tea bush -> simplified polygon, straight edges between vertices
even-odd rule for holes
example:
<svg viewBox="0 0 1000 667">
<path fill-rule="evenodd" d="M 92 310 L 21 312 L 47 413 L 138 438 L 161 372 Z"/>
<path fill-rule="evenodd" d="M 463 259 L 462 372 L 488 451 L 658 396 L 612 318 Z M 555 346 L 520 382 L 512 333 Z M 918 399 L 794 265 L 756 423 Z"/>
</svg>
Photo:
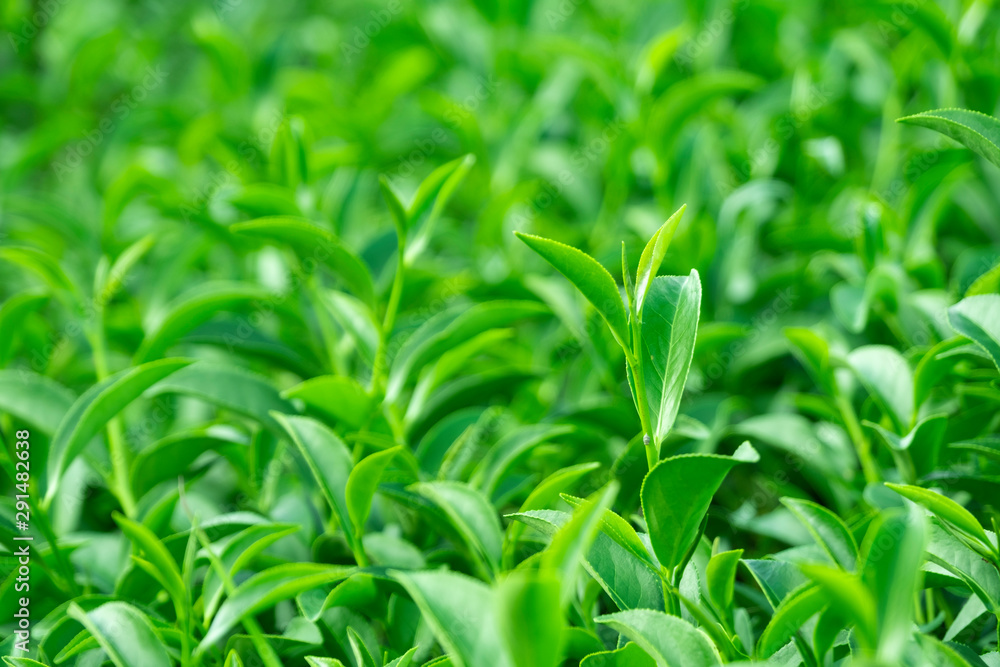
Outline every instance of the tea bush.
<svg viewBox="0 0 1000 667">
<path fill-rule="evenodd" d="M 7 665 L 448 667 L 703 667 L 722 664 L 998 667 L 1000 414 L 1000 13 L 989 0 L 614 2 L 502 0 L 150 3 L 9 0 L 0 10 L 0 393 L 3 652 Z"/>
</svg>

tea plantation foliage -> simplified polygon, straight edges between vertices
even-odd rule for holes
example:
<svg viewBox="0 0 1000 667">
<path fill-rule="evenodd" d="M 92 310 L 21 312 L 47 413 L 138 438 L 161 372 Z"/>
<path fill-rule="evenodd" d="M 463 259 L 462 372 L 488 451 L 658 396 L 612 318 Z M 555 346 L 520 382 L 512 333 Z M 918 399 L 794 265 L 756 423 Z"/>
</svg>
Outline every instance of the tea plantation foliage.
<svg viewBox="0 0 1000 667">
<path fill-rule="evenodd" d="M 4 446 L 0 527 L 0 645 L 8 666 L 703 667 L 722 664 L 997 667 L 1000 605 L 1000 121 L 1000 11 L 990 0 L 700 1 L 469 0 L 344 2 L 7 0 L 0 2 L 0 424 Z"/>
</svg>

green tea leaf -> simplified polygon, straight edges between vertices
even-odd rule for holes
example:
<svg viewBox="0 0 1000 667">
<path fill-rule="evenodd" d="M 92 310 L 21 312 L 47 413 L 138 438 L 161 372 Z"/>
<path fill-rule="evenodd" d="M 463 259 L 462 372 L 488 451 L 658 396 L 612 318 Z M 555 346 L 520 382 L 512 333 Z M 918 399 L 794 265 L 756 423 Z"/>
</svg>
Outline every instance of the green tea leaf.
<svg viewBox="0 0 1000 667">
<path fill-rule="evenodd" d="M 409 224 L 408 217 L 404 207 L 384 175 L 380 175 L 379 180 L 380 191 L 384 200 L 389 208 L 395 226 L 400 247 L 405 246 Z"/>
<path fill-rule="evenodd" d="M 927 557 L 930 562 L 959 578 L 980 601 L 983 610 L 996 614 L 1000 611 L 1000 574 L 992 564 L 967 546 L 957 537 L 947 530 L 937 521 L 931 521 L 929 527 L 929 537 L 927 549 Z"/>
<path fill-rule="evenodd" d="M 363 533 L 365 524 L 370 511 L 373 498 L 385 470 L 394 457 L 402 450 L 401 445 L 372 454 L 358 462 L 349 475 L 345 486 L 345 497 L 347 512 L 351 519 L 354 531 L 359 536 Z"/>
<path fill-rule="evenodd" d="M 920 583 L 920 567 L 923 563 L 926 534 L 924 517 L 915 511 L 885 511 L 869 528 L 862 546 L 862 565 L 860 569 L 862 580 L 875 597 L 878 623 L 877 657 L 889 664 L 899 661 L 910 636 L 913 619 L 913 596 Z"/>
<path fill-rule="evenodd" d="M 650 284 L 641 329 L 644 348 L 642 362 L 648 404 L 654 432 L 652 436 L 658 450 L 672 428 L 678 413 L 694 352 L 701 302 L 701 284 L 697 270 L 692 270 L 688 277 L 666 276 L 654 279 Z"/>
<path fill-rule="evenodd" d="M 793 563 L 782 560 L 772 559 L 743 559 L 742 562 L 757 582 L 764 594 L 772 609 L 776 609 L 789 594 L 807 581 L 798 566 Z"/>
<path fill-rule="evenodd" d="M 42 293 L 24 292 L 12 296 L 0 305 L 0 364 L 6 365 L 8 357 L 14 344 L 15 337 L 21 328 L 28 314 L 41 308 L 49 301 L 49 295 Z"/>
<path fill-rule="evenodd" d="M 414 655 L 417 651 L 419 647 L 413 647 L 401 656 L 398 658 L 386 664 L 385 667 L 408 667 L 412 664 Z"/>
<path fill-rule="evenodd" d="M 515 570 L 500 582 L 496 595 L 499 631 L 514 665 L 521 667 L 554 667 L 561 663 L 564 620 L 560 598 L 560 580 L 553 571 Z"/>
<path fill-rule="evenodd" d="M 682 205 L 650 238 L 641 255 L 637 271 L 635 283 L 635 309 L 641 322 L 647 292 L 652 282 L 657 275 L 659 268 L 687 205 Z"/>
<path fill-rule="evenodd" d="M 775 610 L 771 619 L 761 635 L 757 645 L 756 652 L 761 657 L 768 658 L 789 641 L 807 620 L 819 612 L 828 603 L 820 589 L 812 585 L 806 585 L 793 591 L 784 598 Z"/>
<path fill-rule="evenodd" d="M 362 260 L 342 245 L 336 235 L 306 219 L 289 216 L 272 216 L 234 224 L 229 226 L 230 233 L 286 244 L 293 248 L 303 262 L 303 270 L 310 273 L 314 264 L 321 263 L 330 268 L 358 298 L 370 306 L 374 306 L 375 296 L 371 274 Z"/>
<path fill-rule="evenodd" d="M 344 423 L 355 429 L 360 428 L 371 416 L 375 401 L 355 378 L 344 376 L 325 375 L 311 378 L 282 392 L 281 396 L 286 399 L 300 399 L 309 407 L 333 419 Z"/>
<path fill-rule="evenodd" d="M 436 481 L 418 483 L 412 487 L 414 491 L 434 502 L 445 514 L 469 549 L 480 558 L 487 567 L 487 571 L 495 575 L 498 570 L 502 553 L 502 530 L 495 510 L 490 502 L 482 493 L 463 483 L 446 481 Z"/>
<path fill-rule="evenodd" d="M 489 449 L 471 476 L 470 483 L 480 487 L 486 495 L 492 497 L 494 492 L 508 471 L 516 461 L 540 444 L 570 433 L 574 430 L 572 426 L 556 424 L 534 424 L 519 428 L 505 435 Z"/>
<path fill-rule="evenodd" d="M 182 336 L 213 317 L 219 311 L 237 309 L 259 302 L 266 303 L 275 297 L 267 290 L 255 284 L 232 282 L 212 282 L 198 285 L 181 295 L 167 306 L 167 312 L 159 319 L 159 323 L 150 329 L 135 356 L 135 362 L 138 364 L 159 358 Z"/>
<path fill-rule="evenodd" d="M 727 612 L 733 603 L 734 587 L 737 567 L 742 557 L 743 549 L 737 549 L 715 554 L 709 561 L 705 569 L 705 577 L 709 598 L 721 612 Z"/>
<path fill-rule="evenodd" d="M 576 582 L 576 574 L 582 561 L 589 551 L 605 513 L 613 502 L 619 487 L 617 482 L 611 482 L 585 501 L 575 510 L 570 519 L 555 534 L 549 546 L 542 554 L 541 561 L 543 567 L 560 573 L 562 584 L 562 601 L 565 606 L 571 601 Z"/>
<path fill-rule="evenodd" d="M 495 592 L 481 582 L 461 574 L 443 571 L 425 571 L 408 573 L 396 572 L 391 573 L 403 586 L 420 609 L 438 641 L 445 647 L 453 663 L 458 667 L 477 667 L 481 665 L 493 665 L 497 667 L 514 667 L 514 663 L 508 654 L 498 631 Z"/>
<path fill-rule="evenodd" d="M 916 486 L 885 483 L 886 486 L 908 499 L 926 508 L 939 517 L 989 548 L 993 548 L 993 543 L 990 541 L 980 523 L 970 512 L 953 500 L 939 493 Z"/>
<path fill-rule="evenodd" d="M 297 532 L 298 527 L 285 524 L 264 524 L 250 526 L 229 538 L 217 554 L 218 560 L 229 575 L 234 576 L 237 572 L 265 549 L 282 538 Z M 213 566 L 206 571 L 202 587 L 202 595 L 204 607 L 204 623 L 208 625 L 222 601 L 224 590 L 224 583 Z"/>
<path fill-rule="evenodd" d="M 173 601 L 179 618 L 189 617 L 190 597 L 186 585 L 176 561 L 156 535 L 145 526 L 129 519 L 116 512 L 112 517 L 136 548 L 152 566 L 148 571 L 170 596 Z"/>
<path fill-rule="evenodd" d="M 791 511 L 806 527 L 819 545 L 829 556 L 832 562 L 847 571 L 852 571 L 857 567 L 858 550 L 855 540 L 849 529 L 838 516 L 829 510 L 813 502 L 785 497 L 780 502 Z"/>
<path fill-rule="evenodd" d="M 921 126 L 937 131 L 956 140 L 994 164 L 1000 167 L 1000 123 L 997 119 L 979 112 L 963 109 L 949 108 L 922 112 L 911 116 L 899 118 L 898 122 Z"/>
<path fill-rule="evenodd" d="M 620 609 L 663 609 L 662 581 L 658 572 L 602 532 L 598 532 L 584 562 L 587 571 Z M 570 515 L 564 512 L 549 510 L 530 510 L 523 513 L 517 513 L 508 516 L 547 535 L 552 536 L 570 521 Z"/>
<path fill-rule="evenodd" d="M 107 423 L 153 384 L 189 365 L 191 361 L 184 359 L 163 359 L 123 370 L 96 384 L 76 400 L 61 421 L 51 443 L 48 465 L 49 484 L 45 502 L 50 503 L 58 489 L 60 479 L 73 460 L 80 454 L 90 441 Z"/>
<path fill-rule="evenodd" d="M 80 623 L 97 641 L 116 667 L 171 667 L 172 662 L 163 643 L 156 633 L 148 617 L 136 608 L 123 602 L 107 602 L 88 612 L 75 603 L 70 603 L 67 614 Z"/>
<path fill-rule="evenodd" d="M 783 330 L 786 337 L 792 345 L 792 352 L 807 370 L 823 392 L 828 395 L 833 395 L 835 388 L 834 375 L 830 360 L 830 352 L 828 343 L 822 338 L 810 329 L 797 327 L 789 327 Z"/>
<path fill-rule="evenodd" d="M 58 294 L 77 295 L 77 291 L 74 283 L 63 270 L 58 261 L 50 255 L 36 248 L 25 246 L 8 246 L 0 246 L 0 261 L 6 261 L 20 266 L 29 270 L 41 278 L 44 283 Z"/>
<path fill-rule="evenodd" d="M 650 471 L 643 482 L 641 492 L 642 509 L 650 532 L 650 540 L 661 565 L 670 572 L 679 565 L 699 534 L 699 528 L 714 495 L 731 469 L 740 463 L 757 461 L 760 457 L 749 443 L 743 443 L 733 456 L 698 454 L 682 455 L 662 460 Z"/>
<path fill-rule="evenodd" d="M 347 506 L 346 493 L 349 476 L 354 464 L 351 454 L 347 447 L 334 432 L 319 422 L 307 417 L 272 413 L 272 417 L 282 426 L 305 460 L 339 524 L 349 541 L 353 543 L 352 520 Z M 355 544 L 355 554 L 359 553 Z"/>
<path fill-rule="evenodd" d="M 722 664 L 719 654 L 709 641 L 707 637 L 687 621 L 658 611 L 637 609 L 619 612 L 594 618 L 597 622 L 605 624 L 628 637 L 653 657 L 658 667 L 709 667 Z"/>
<path fill-rule="evenodd" d="M 988 354 L 996 366 L 1000 369 L 1000 295 L 990 294 L 964 298 L 948 310 L 948 319 L 955 331 L 971 340 Z"/>
<path fill-rule="evenodd" d="M 627 324 L 627 316 L 623 302 L 617 286 L 612 277 L 604 267 L 586 253 L 561 243 L 541 237 L 515 232 L 522 241 L 551 264 L 572 282 L 597 310 L 610 327 L 614 336 L 623 349 L 628 349 L 629 334 Z"/>
<path fill-rule="evenodd" d="M 854 624 L 853 633 L 866 648 L 871 648 L 877 643 L 878 621 L 877 601 L 872 591 L 862 583 L 860 576 L 830 566 L 805 564 L 801 566 L 802 570 L 825 595 L 825 601 L 833 612 Z"/>
<path fill-rule="evenodd" d="M 636 531 L 627 521 L 610 509 L 606 509 L 603 514 L 601 522 L 601 530 L 616 542 L 655 570 L 657 567 Z M 574 507 L 580 507 L 587 501 L 563 494 L 563 499 Z"/>
<path fill-rule="evenodd" d="M 194 430 L 174 433 L 146 447 L 136 455 L 131 468 L 130 480 L 137 497 L 164 481 L 181 475 L 204 453 L 211 451 L 229 454 L 241 454 L 246 448 L 245 444 L 232 438 L 214 434 L 207 430 Z"/>
<path fill-rule="evenodd" d="M 355 567 L 307 563 L 290 563 L 275 566 L 258 573 L 239 585 L 220 607 L 198 648 L 196 653 L 202 653 L 221 639 L 238 623 L 267 609 L 284 600 L 291 599 L 303 591 L 330 584 L 345 578 L 355 571 Z"/>
<path fill-rule="evenodd" d="M 590 654 L 581 661 L 580 667 L 656 667 L 656 662 L 634 642 L 629 642 L 621 648 L 616 650 Z"/>
<path fill-rule="evenodd" d="M 31 424 L 47 435 L 53 435 L 63 418 L 74 403 L 76 396 L 67 388 L 48 377 L 23 369 L 2 369 L 0 373 L 0 410 Z"/>
<path fill-rule="evenodd" d="M 278 391 L 266 377 L 232 364 L 203 361 L 198 361 L 162 380 L 150 388 L 149 395 L 178 394 L 193 397 L 256 420 L 278 434 L 282 431 L 272 416 L 272 412 L 293 412 L 292 404 L 281 398 Z"/>
<path fill-rule="evenodd" d="M 908 433 L 913 418 L 914 406 L 913 375 L 908 364 L 901 354 L 891 347 L 880 345 L 870 345 L 857 348 L 848 355 L 848 362 L 868 391 L 891 420 L 898 433 Z"/>
</svg>

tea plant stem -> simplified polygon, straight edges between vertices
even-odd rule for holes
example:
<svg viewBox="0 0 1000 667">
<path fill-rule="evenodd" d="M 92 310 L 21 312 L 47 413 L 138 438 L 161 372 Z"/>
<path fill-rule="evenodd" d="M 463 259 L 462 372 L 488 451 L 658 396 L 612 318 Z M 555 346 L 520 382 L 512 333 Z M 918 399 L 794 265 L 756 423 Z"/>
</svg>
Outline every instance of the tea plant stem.
<svg viewBox="0 0 1000 667">
<path fill-rule="evenodd" d="M 665 610 L 669 615 L 680 616 L 680 602 L 678 598 L 678 591 L 671 581 L 672 577 L 670 572 L 664 567 L 661 567 L 660 574 Z"/>
<path fill-rule="evenodd" d="M 247 615 L 241 622 L 247 630 L 251 640 L 266 667 L 282 667 L 280 659 L 265 637 L 262 629 L 253 616 Z M 195 524 L 191 527 L 206 553 L 213 568 L 221 580 L 227 596 L 232 596 L 236 589 L 236 585 L 225 566 L 211 547 L 211 542 L 202 529 Z M 192 667 L 197 667 L 201 661 L 202 653 L 200 649 L 196 649 L 192 657 Z"/>
<path fill-rule="evenodd" d="M 842 393 L 836 391 L 834 398 L 850 438 L 853 443 L 867 483 L 878 483 L 881 478 L 878 468 L 872 456 L 870 443 L 863 433 L 853 407 Z"/>
<path fill-rule="evenodd" d="M 394 277 L 380 333 L 378 346 L 373 364 L 372 375 L 372 392 L 381 392 L 385 381 L 384 372 L 388 342 L 394 327 L 403 287 L 405 271 L 405 239 L 400 238 L 399 242 L 396 273 Z"/>
<path fill-rule="evenodd" d="M 127 517 L 134 517 L 136 510 L 136 503 L 132 493 L 130 481 L 131 452 L 125 442 L 120 420 L 115 416 L 107 423 L 107 435 L 112 468 L 113 487 Z M 106 349 L 104 337 L 103 309 L 98 306 L 95 316 L 95 329 L 91 337 L 92 351 L 96 377 L 99 383 L 109 375 L 106 357 Z"/>
<path fill-rule="evenodd" d="M 633 345 L 633 351 L 629 352 L 626 347 L 626 359 L 632 373 L 636 396 L 635 400 L 644 436 L 649 436 L 650 440 L 648 444 L 644 443 L 648 467 L 650 470 L 657 464 L 659 459 L 658 444 L 653 441 L 653 435 L 650 422 L 649 411 L 645 388 L 644 375 L 641 362 L 642 358 L 642 342 L 640 334 L 640 328 L 641 324 L 637 317 L 632 317 L 631 322 Z"/>
</svg>

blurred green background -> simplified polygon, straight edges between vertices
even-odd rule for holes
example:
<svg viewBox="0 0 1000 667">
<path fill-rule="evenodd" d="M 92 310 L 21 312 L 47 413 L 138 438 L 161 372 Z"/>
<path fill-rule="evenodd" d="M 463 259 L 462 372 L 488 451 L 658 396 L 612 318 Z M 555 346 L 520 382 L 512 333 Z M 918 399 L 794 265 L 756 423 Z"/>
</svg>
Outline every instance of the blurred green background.
<svg viewBox="0 0 1000 667">
<path fill-rule="evenodd" d="M 469 154 L 476 160 L 407 273 L 397 331 L 401 338 L 445 307 L 502 299 L 541 299 L 557 317 L 494 349 L 472 371 L 505 363 L 544 369 L 540 377 L 508 379 L 507 405 L 520 424 L 572 413 L 613 435 L 587 438 L 581 458 L 611 464 L 624 484 L 618 506 L 634 509 L 643 466 L 629 464 L 627 444 L 637 431 L 619 354 L 599 318 L 510 232 L 523 229 L 589 251 L 619 279 L 622 239 L 633 269 L 646 240 L 681 204 L 688 207 L 662 268 L 664 275 L 700 271 L 705 292 L 689 393 L 671 450 L 715 451 L 722 439 L 754 435 L 792 449 L 798 432 L 782 430 L 789 422 L 749 422 L 768 413 L 796 416 L 810 435 L 814 421 L 837 421 L 789 350 L 783 326 L 816 326 L 839 354 L 865 343 L 887 343 L 915 358 L 951 335 L 943 312 L 1000 258 L 1000 171 L 931 130 L 897 124 L 896 118 L 928 109 L 960 107 L 998 115 L 1000 16 L 992 0 L 629 2 L 607 0 L 278 3 L 247 0 L 148 2 L 0 0 L 0 245 L 32 246 L 54 259 L 77 292 L 88 293 L 101 263 L 152 233 L 152 247 L 114 297 L 101 304 L 109 370 L 125 369 L 176 295 L 210 280 L 244 281 L 284 294 L 291 284 L 282 255 L 227 232 L 230 224 L 268 215 L 301 215 L 336 233 L 370 267 L 378 295 L 387 295 L 395 269 L 396 233 L 378 184 L 383 175 L 405 202 L 434 168 Z M 241 322 L 226 315 L 181 341 L 185 354 L 212 359 L 205 344 L 268 376 L 278 390 L 327 372 L 369 380 L 366 362 L 339 343 L 327 360 L 319 318 L 306 308 L 302 324 L 271 323 L 234 353 L 225 336 Z M 31 369 L 81 393 L 103 374 L 91 358 L 85 327 L 89 317 L 56 298 L 25 315 L 16 335 L 0 336 L 0 365 Z M 725 520 L 756 535 L 739 546 L 771 548 L 794 521 L 766 519 L 780 495 L 797 485 L 847 516 L 858 507 L 861 485 L 844 432 L 821 427 L 817 436 L 842 456 L 756 497 L 743 477 L 722 504 L 750 510 Z M 272 518 L 306 517 L 305 501 L 282 497 L 287 477 L 249 501 L 231 478 L 191 490 L 202 516 L 248 505 Z M 963 404 L 930 401 L 952 413 L 950 441 L 995 430 L 995 400 L 970 393 Z M 101 490 L 90 502 L 94 513 L 62 519 L 63 528 L 111 532 L 116 499 Z M 0 302 L 38 286 L 38 278 L 12 262 L 0 262 Z M 110 562 L 81 566 L 97 590 L 111 590 L 117 573 Z M 170 431 L 169 425 L 129 433 L 136 450 Z M 547 453 L 539 472 L 578 462 L 577 454 Z M 788 467 L 779 455 L 760 462 L 765 476 Z M 413 428 L 412 448 L 435 422 L 435 414 Z M 308 559 L 311 533 L 292 558 Z M 178 422 L 203 423 L 182 410 Z M 860 416 L 878 414 L 868 401 Z"/>
<path fill-rule="evenodd" d="M 464 294 L 500 296 L 522 294 L 521 272 L 541 266 L 509 233 L 518 228 L 561 240 L 593 253 L 617 276 L 621 238 L 634 265 L 646 237 L 682 203 L 689 207 L 663 271 L 678 274 L 698 267 L 706 282 L 698 387 L 740 393 L 741 373 L 783 350 L 771 326 L 755 326 L 762 312 L 811 323 L 833 307 L 843 323 L 858 324 L 858 296 L 883 249 L 892 261 L 878 276 L 888 296 L 871 306 L 892 316 L 872 324 L 872 338 L 907 344 L 928 327 L 919 304 L 901 303 L 899 291 L 946 290 L 955 297 L 996 258 L 998 174 L 945 138 L 894 122 L 899 115 L 955 105 L 992 114 L 997 106 L 998 14 L 987 1 L 848 2 L 737 0 L 730 2 L 405 2 L 269 3 L 239 0 L 193 3 L 4 2 L 5 45 L 0 51 L 0 229 L 7 243 L 28 243 L 60 258 L 73 281 L 87 286 L 99 256 L 116 253 L 151 231 L 158 235 L 147 271 L 133 287 L 155 309 L 192 278 L 267 277 L 267 262 L 246 265 L 223 230 L 232 221 L 278 213 L 299 213 L 328 226 L 371 265 L 382 286 L 391 278 L 394 232 L 376 180 L 384 174 L 406 201 L 433 167 L 468 153 L 477 160 L 407 285 L 407 303 L 418 306 Z M 110 326 L 120 325 L 118 353 L 129 355 L 141 337 L 134 314 L 110 309 Z M 17 268 L 1 265 L 4 297 L 26 284 Z M 70 345 L 65 353 L 43 363 L 75 364 Z"/>
</svg>

